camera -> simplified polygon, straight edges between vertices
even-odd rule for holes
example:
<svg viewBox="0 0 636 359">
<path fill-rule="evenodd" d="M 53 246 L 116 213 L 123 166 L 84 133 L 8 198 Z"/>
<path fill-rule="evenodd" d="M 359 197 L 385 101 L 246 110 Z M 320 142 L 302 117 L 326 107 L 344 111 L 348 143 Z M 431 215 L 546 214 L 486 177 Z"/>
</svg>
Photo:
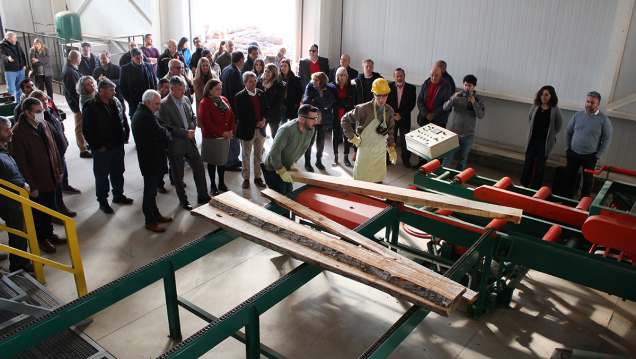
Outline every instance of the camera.
<svg viewBox="0 0 636 359">
<path fill-rule="evenodd" d="M 472 95 L 473 96 L 475 96 L 476 92 L 476 91 L 473 90 L 471 94 L 471 91 L 462 91 L 460 94 L 460 98 L 467 98 Z"/>
</svg>

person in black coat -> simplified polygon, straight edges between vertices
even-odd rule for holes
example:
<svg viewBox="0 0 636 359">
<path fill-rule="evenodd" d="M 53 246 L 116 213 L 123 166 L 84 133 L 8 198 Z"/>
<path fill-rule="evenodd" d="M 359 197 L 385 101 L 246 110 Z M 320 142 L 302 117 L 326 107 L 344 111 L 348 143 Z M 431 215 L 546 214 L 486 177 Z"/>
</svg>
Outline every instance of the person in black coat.
<svg viewBox="0 0 636 359">
<path fill-rule="evenodd" d="M 317 124 L 315 126 L 315 133 L 312 139 L 309 147 L 306 151 L 304 156 L 305 162 L 305 169 L 310 172 L 314 172 L 314 168 L 311 164 L 311 158 L 312 146 L 316 141 L 316 167 L 322 170 L 326 170 L 321 160 L 324 148 L 324 144 L 327 132 L 333 132 L 332 139 L 332 144 L 338 141 L 337 139 L 339 132 L 334 131 L 333 120 L 334 120 L 332 108 L 337 91 L 334 85 L 328 83 L 328 78 L 326 74 L 319 72 L 312 75 L 312 80 L 307 86 L 302 100 L 304 104 L 309 104 L 319 109 Z"/>
<path fill-rule="evenodd" d="M 318 56 L 318 44 L 313 44 L 309 50 L 309 57 L 299 61 L 298 75 L 301 80 L 302 88 L 305 89 L 307 85 L 311 80 L 311 75 L 316 72 L 322 72 L 326 75 L 329 74 L 329 63 L 327 58 L 322 57 Z M 314 69 L 311 68 L 313 64 Z"/>
<path fill-rule="evenodd" d="M 394 72 L 394 78 L 395 82 L 389 84 L 390 92 L 386 103 L 394 109 L 394 116 L 395 122 L 394 135 L 397 139 L 399 133 L 401 156 L 403 162 L 406 168 L 411 168 L 410 159 L 411 154 L 406 147 L 405 134 L 410 132 L 411 124 L 411 113 L 415 107 L 417 98 L 415 85 L 405 83 L 405 73 L 403 69 L 397 68 Z M 398 99 L 398 85 L 401 90 L 401 97 Z"/>
<path fill-rule="evenodd" d="M 245 87 L 241 76 L 240 69 L 244 64 L 245 60 L 245 56 L 242 51 L 234 51 L 232 54 L 232 63 L 224 68 L 220 75 L 220 79 L 222 83 L 222 94 L 228 101 L 236 117 L 237 112 L 237 108 L 235 104 L 235 96 Z M 230 148 L 228 157 L 228 161 L 225 165 L 227 171 L 240 171 L 242 162 L 239 158 L 240 150 L 240 142 L 236 135 L 230 140 Z"/>
<path fill-rule="evenodd" d="M 168 42 L 168 48 L 160 56 L 157 60 L 157 70 L 156 74 L 158 78 L 163 78 L 169 71 L 169 61 L 172 59 L 178 59 L 185 67 L 185 60 L 183 56 L 177 51 L 177 42 L 171 38 Z"/>
<path fill-rule="evenodd" d="M 236 94 L 235 99 L 236 111 L 235 115 L 236 123 L 236 132 L 235 137 L 241 140 L 242 148 L 242 175 L 244 180 L 242 186 L 244 188 L 249 188 L 250 170 L 250 158 L 253 151 L 254 159 L 253 163 L 255 175 L 254 182 L 258 187 L 267 187 L 262 179 L 262 170 L 260 166 L 263 155 L 263 147 L 266 135 L 265 128 L 268 109 L 264 92 L 256 87 L 257 83 L 256 77 L 253 72 L 249 71 L 243 74 L 245 89 Z"/>
<path fill-rule="evenodd" d="M 80 150 L 80 157 L 85 158 L 91 158 L 92 156 L 88 150 L 83 136 L 82 125 L 82 114 L 80 110 L 79 97 L 76 88 L 76 84 L 82 76 L 82 74 L 79 70 L 80 58 L 81 56 L 79 52 L 75 50 L 71 50 L 68 55 L 68 60 L 62 70 L 63 92 L 68 105 L 74 116 L 76 141 L 77 145 Z"/>
<path fill-rule="evenodd" d="M 157 78 L 154 72 L 153 66 L 149 63 L 143 62 L 143 55 L 140 49 L 135 48 L 131 50 L 133 57 L 133 61 L 121 68 L 120 79 L 120 86 L 123 97 L 129 103 L 129 116 L 132 117 L 142 99 L 143 93 L 150 89 L 157 90 Z"/>
<path fill-rule="evenodd" d="M 419 111 L 417 122 L 420 127 L 430 123 L 433 123 L 438 126 L 445 128 L 447 123 L 450 112 L 444 110 L 443 106 L 453 93 L 452 93 L 450 85 L 448 81 L 442 77 L 441 69 L 438 67 L 434 67 L 431 71 L 431 77 L 424 82 L 417 100 L 417 104 Z M 430 87 L 437 87 L 433 93 L 434 99 L 431 107 L 429 103 L 429 92 L 435 89 Z"/>
<path fill-rule="evenodd" d="M 156 198 L 159 182 L 168 171 L 167 158 L 168 144 L 172 139 L 169 127 L 160 125 L 156 116 L 161 104 L 161 96 L 156 90 L 147 90 L 142 97 L 143 102 L 139 104 L 131 121 L 132 132 L 137 148 L 138 163 L 144 180 L 144 187 L 142 208 L 144 215 L 146 229 L 156 232 L 162 232 L 166 230 L 157 222 L 170 222 L 173 218 L 161 216 L 156 204 Z"/>
<path fill-rule="evenodd" d="M 281 122 L 281 110 L 284 102 L 286 85 L 285 83 L 281 81 L 278 75 L 278 68 L 273 64 L 268 64 L 265 68 L 265 72 L 258 82 L 257 87 L 265 92 L 265 95 L 268 107 L 267 124 L 270 128 L 272 139 L 275 137 Z"/>
<path fill-rule="evenodd" d="M 374 63 L 371 59 L 367 59 L 362 62 L 363 70 L 355 80 L 357 92 L 357 104 L 362 104 L 370 101 L 374 99 L 373 94 L 371 91 L 372 83 L 377 79 L 383 77 L 378 73 L 373 71 L 374 69 Z"/>
<path fill-rule="evenodd" d="M 85 76 L 92 76 L 95 69 L 99 66 L 100 62 L 99 58 L 91 52 L 91 45 L 87 42 L 83 42 L 81 45 L 81 49 L 82 55 L 80 60 L 81 60 L 79 67 L 79 71 Z"/>
<path fill-rule="evenodd" d="M 92 74 L 93 77 L 97 83 L 104 79 L 108 79 L 115 83 L 116 87 L 116 95 L 115 95 L 124 107 L 125 108 L 124 102 L 124 98 L 122 94 L 120 86 L 120 82 L 121 68 L 111 62 L 111 56 L 108 51 L 104 51 L 100 53 L 99 60 L 99 66 L 96 67 Z"/>
<path fill-rule="evenodd" d="M 25 76 L 25 71 L 27 64 L 26 56 L 19 42 L 17 42 L 17 35 L 12 32 L 7 32 L 4 40 L 0 44 L 0 59 L 2 62 L 4 68 L 5 78 L 5 82 L 7 85 L 7 90 L 11 95 L 15 95 L 15 102 L 19 101 L 21 94 L 18 86 Z"/>
<path fill-rule="evenodd" d="M 133 199 L 124 196 L 124 173 L 125 169 L 124 160 L 125 153 L 124 147 L 127 137 L 123 123 L 127 121 L 126 116 L 115 96 L 115 84 L 109 80 L 102 80 L 98 85 L 97 93 L 83 105 L 83 126 L 84 136 L 93 150 L 93 169 L 95 180 L 96 197 L 100 208 L 105 214 L 112 214 L 113 210 L 108 203 L 108 193 L 111 186 L 113 197 L 112 202 L 122 204 L 132 204 Z"/>
<path fill-rule="evenodd" d="M 281 124 L 286 122 L 290 119 L 294 119 L 298 117 L 298 112 L 301 100 L 304 93 L 300 78 L 291 71 L 291 60 L 286 58 L 280 61 L 280 66 L 281 78 L 286 84 L 286 94 L 283 107 L 281 113 Z"/>
<path fill-rule="evenodd" d="M 189 67 L 191 71 L 192 75 L 192 78 L 194 78 L 199 60 L 202 56 L 202 51 L 206 48 L 202 45 L 202 41 L 199 36 L 195 36 L 192 40 L 196 50 L 194 52 L 190 61 Z"/>
<path fill-rule="evenodd" d="M 331 166 L 337 166 L 338 162 L 338 144 L 344 140 L 344 165 L 350 168 L 352 165 L 348 157 L 352 145 L 348 140 L 344 139 L 344 132 L 341 123 L 341 119 L 344 115 L 346 113 L 353 110 L 357 102 L 357 92 L 356 85 L 350 83 L 348 72 L 343 69 L 343 67 L 339 67 L 335 75 L 336 81 L 332 83 L 336 87 L 333 108 L 334 130 L 338 129 L 338 141 L 333 141 L 334 159 Z M 354 127 L 353 132 L 357 131 Z"/>
<path fill-rule="evenodd" d="M 341 67 L 345 67 L 348 74 L 348 78 L 352 80 L 357 78 L 359 75 L 358 71 L 350 67 L 351 60 L 349 54 L 343 54 L 340 59 L 340 66 L 337 66 L 330 70 L 329 78 L 329 82 L 335 84 L 337 79 L 336 78 L 336 71 Z"/>
</svg>

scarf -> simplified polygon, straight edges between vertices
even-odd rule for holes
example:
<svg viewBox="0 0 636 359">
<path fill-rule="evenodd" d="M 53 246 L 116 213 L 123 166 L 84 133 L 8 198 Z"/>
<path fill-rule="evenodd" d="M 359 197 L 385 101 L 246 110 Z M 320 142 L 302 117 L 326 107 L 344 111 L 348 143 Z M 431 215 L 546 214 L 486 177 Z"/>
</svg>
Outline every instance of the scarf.
<svg viewBox="0 0 636 359">
<path fill-rule="evenodd" d="M 222 113 L 223 113 L 229 109 L 228 105 L 223 101 L 221 97 L 216 98 L 212 97 L 210 97 L 214 103 L 219 109 Z"/>
</svg>

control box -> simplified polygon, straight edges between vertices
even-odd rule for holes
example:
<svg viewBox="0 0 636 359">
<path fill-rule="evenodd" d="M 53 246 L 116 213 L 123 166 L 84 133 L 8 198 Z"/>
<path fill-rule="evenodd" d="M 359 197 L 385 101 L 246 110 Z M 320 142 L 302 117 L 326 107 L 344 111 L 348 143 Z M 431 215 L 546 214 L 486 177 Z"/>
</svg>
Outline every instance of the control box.
<svg viewBox="0 0 636 359">
<path fill-rule="evenodd" d="M 429 124 L 412 131 L 405 135 L 406 143 L 408 150 L 413 153 L 428 160 L 441 159 L 447 155 L 459 149 L 459 140 L 457 134 L 434 124 Z"/>
</svg>

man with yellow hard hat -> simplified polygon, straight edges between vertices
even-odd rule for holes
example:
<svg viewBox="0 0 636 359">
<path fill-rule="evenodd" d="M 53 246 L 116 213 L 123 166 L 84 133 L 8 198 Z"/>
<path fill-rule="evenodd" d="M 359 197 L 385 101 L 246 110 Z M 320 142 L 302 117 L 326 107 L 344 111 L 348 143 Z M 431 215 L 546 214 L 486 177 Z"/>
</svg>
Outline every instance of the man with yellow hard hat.
<svg viewBox="0 0 636 359">
<path fill-rule="evenodd" d="M 373 100 L 359 105 L 343 116 L 341 120 L 345 135 L 351 142 L 359 148 L 355 163 L 353 175 L 356 180 L 381 183 L 386 178 L 386 155 L 384 151 L 388 151 L 391 163 L 396 164 L 397 157 L 393 133 L 395 124 L 394 115 L 394 110 L 386 103 L 390 89 L 386 80 L 382 78 L 377 78 L 372 85 Z"/>
</svg>

